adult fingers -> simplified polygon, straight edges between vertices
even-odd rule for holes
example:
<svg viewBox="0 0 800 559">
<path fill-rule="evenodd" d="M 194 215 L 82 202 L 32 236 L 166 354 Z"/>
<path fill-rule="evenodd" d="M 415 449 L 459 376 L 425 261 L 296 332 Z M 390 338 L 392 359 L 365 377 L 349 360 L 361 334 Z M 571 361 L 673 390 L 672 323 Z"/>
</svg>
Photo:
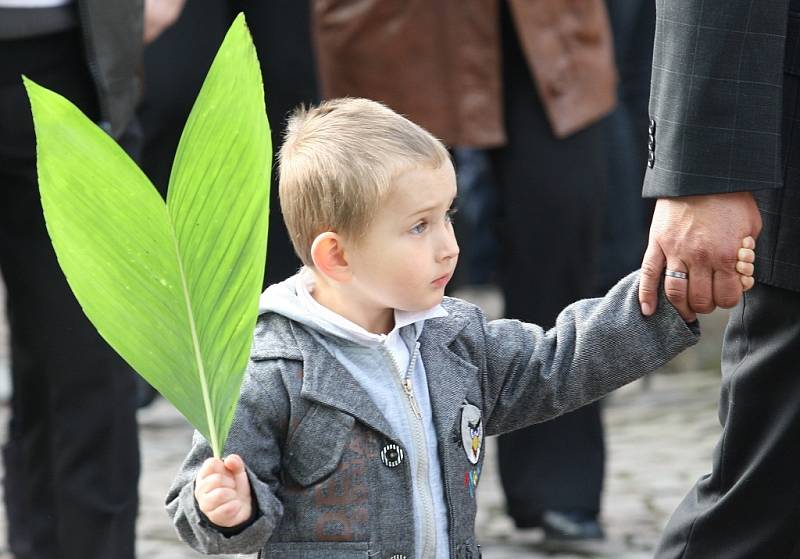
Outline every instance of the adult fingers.
<svg viewBox="0 0 800 559">
<path fill-rule="evenodd" d="M 711 312 L 715 309 L 713 294 L 713 271 L 704 261 L 702 263 L 689 267 L 688 296 L 688 305 L 695 313 L 707 314 Z"/>
<path fill-rule="evenodd" d="M 750 290 L 754 286 L 755 280 L 753 277 L 747 276 L 740 276 L 740 281 L 742 285 L 742 291 L 745 292 Z"/>
<path fill-rule="evenodd" d="M 641 269 L 639 289 L 639 300 L 642 313 L 646 316 L 652 315 L 655 311 L 657 307 L 658 297 L 658 291 L 661 280 L 661 275 L 665 265 L 666 260 L 663 252 L 657 242 L 651 239 L 649 243 L 642 262 Z"/>
<path fill-rule="evenodd" d="M 742 297 L 742 284 L 737 271 L 738 257 L 741 247 L 739 244 L 728 243 L 717 250 L 714 268 L 713 289 L 714 302 L 718 306 L 724 308 L 730 308 L 736 305 Z"/>
<path fill-rule="evenodd" d="M 676 277 L 668 272 L 688 273 L 688 269 L 680 260 L 668 259 L 666 268 L 667 272 L 664 278 L 664 286 L 666 297 L 684 319 L 688 322 L 693 322 L 696 318 L 694 311 L 690 308 L 688 300 L 689 284 L 691 277 L 687 278 Z"/>
<path fill-rule="evenodd" d="M 723 308 L 730 308 L 736 305 L 741 297 L 742 293 L 742 283 L 740 279 L 740 275 L 734 270 L 734 266 L 731 266 L 731 270 L 715 270 L 713 278 L 713 295 L 716 305 Z"/>
</svg>

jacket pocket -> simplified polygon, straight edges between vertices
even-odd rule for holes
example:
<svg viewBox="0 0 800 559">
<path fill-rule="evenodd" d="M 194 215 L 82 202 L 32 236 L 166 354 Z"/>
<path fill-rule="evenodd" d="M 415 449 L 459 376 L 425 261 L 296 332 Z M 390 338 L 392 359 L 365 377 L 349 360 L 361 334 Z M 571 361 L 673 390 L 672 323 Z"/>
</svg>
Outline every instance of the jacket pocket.
<svg viewBox="0 0 800 559">
<path fill-rule="evenodd" d="M 330 407 L 321 405 L 314 405 L 304 417 L 290 437 L 285 449 L 283 462 L 285 471 L 296 481 L 304 487 L 317 483 L 332 473 L 340 462 L 343 451 L 349 440 L 354 421 L 352 416 Z"/>
<path fill-rule="evenodd" d="M 376 556 L 370 553 L 368 542 L 279 542 L 277 543 L 268 543 L 261 555 L 261 559 L 365 559 Z"/>
</svg>

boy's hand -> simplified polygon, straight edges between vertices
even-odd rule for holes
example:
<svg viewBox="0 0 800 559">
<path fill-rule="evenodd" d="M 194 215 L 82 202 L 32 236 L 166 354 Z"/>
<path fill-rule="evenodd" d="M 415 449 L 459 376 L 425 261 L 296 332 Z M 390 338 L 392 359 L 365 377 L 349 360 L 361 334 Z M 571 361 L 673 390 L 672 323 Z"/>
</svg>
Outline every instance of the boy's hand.
<svg viewBox="0 0 800 559">
<path fill-rule="evenodd" d="M 754 250 L 755 246 L 755 240 L 749 236 L 743 239 L 742 247 L 738 250 L 738 260 L 735 268 L 740 275 L 740 280 L 743 287 L 743 291 L 747 291 L 753 287 L 755 281 L 753 277 L 754 269 L 755 254 Z"/>
<path fill-rule="evenodd" d="M 222 460 L 215 458 L 208 458 L 199 470 L 195 483 L 195 489 L 194 494 L 200 509 L 213 524 L 222 527 L 235 527 L 248 521 L 252 514 L 252 502 L 250 486 L 243 460 L 237 455 L 233 454 Z"/>
<path fill-rule="evenodd" d="M 754 250 L 755 246 L 755 241 L 752 236 L 748 236 L 743 239 L 737 254 L 737 262 L 735 266 L 736 271 L 738 272 L 743 291 L 747 291 L 753 287 L 755 281 L 753 277 L 754 269 L 755 254 Z M 676 306 L 676 308 L 683 319 L 687 322 L 693 322 L 696 318 L 696 314 L 689 309 L 686 309 Z M 678 295 L 683 296 L 680 292 Z M 680 290 L 673 290 L 676 292 Z M 684 280 L 678 280 L 683 282 Z"/>
</svg>

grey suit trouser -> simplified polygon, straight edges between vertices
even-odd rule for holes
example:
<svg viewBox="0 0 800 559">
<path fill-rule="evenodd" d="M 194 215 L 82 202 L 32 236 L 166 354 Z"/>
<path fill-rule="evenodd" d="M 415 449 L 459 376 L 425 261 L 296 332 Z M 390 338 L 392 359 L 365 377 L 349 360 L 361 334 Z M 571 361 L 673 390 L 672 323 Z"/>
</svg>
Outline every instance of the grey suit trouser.
<svg viewBox="0 0 800 559">
<path fill-rule="evenodd" d="M 800 293 L 758 283 L 732 312 L 724 338 L 722 367 L 723 381 L 719 412 L 724 431 L 714 453 L 712 473 L 700 479 L 682 502 L 669 522 L 656 555 L 658 559 L 799 559 L 800 552 Z"/>
</svg>

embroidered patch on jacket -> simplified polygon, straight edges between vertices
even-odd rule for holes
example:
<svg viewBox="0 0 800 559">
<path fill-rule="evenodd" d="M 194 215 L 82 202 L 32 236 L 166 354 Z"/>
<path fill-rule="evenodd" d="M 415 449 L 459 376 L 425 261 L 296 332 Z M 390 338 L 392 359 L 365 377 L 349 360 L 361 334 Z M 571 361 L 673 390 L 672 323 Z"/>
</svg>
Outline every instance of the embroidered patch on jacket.
<svg viewBox="0 0 800 559">
<path fill-rule="evenodd" d="M 468 459 L 473 464 L 477 464 L 480 456 L 483 440 L 483 429 L 481 413 L 480 409 L 473 405 L 465 402 L 462 407 L 461 426 L 461 435 L 462 443 Z"/>
<path fill-rule="evenodd" d="M 464 484 L 469 490 L 470 497 L 475 497 L 475 492 L 479 481 L 481 470 L 481 465 L 471 468 L 465 473 L 464 480 Z"/>
</svg>

